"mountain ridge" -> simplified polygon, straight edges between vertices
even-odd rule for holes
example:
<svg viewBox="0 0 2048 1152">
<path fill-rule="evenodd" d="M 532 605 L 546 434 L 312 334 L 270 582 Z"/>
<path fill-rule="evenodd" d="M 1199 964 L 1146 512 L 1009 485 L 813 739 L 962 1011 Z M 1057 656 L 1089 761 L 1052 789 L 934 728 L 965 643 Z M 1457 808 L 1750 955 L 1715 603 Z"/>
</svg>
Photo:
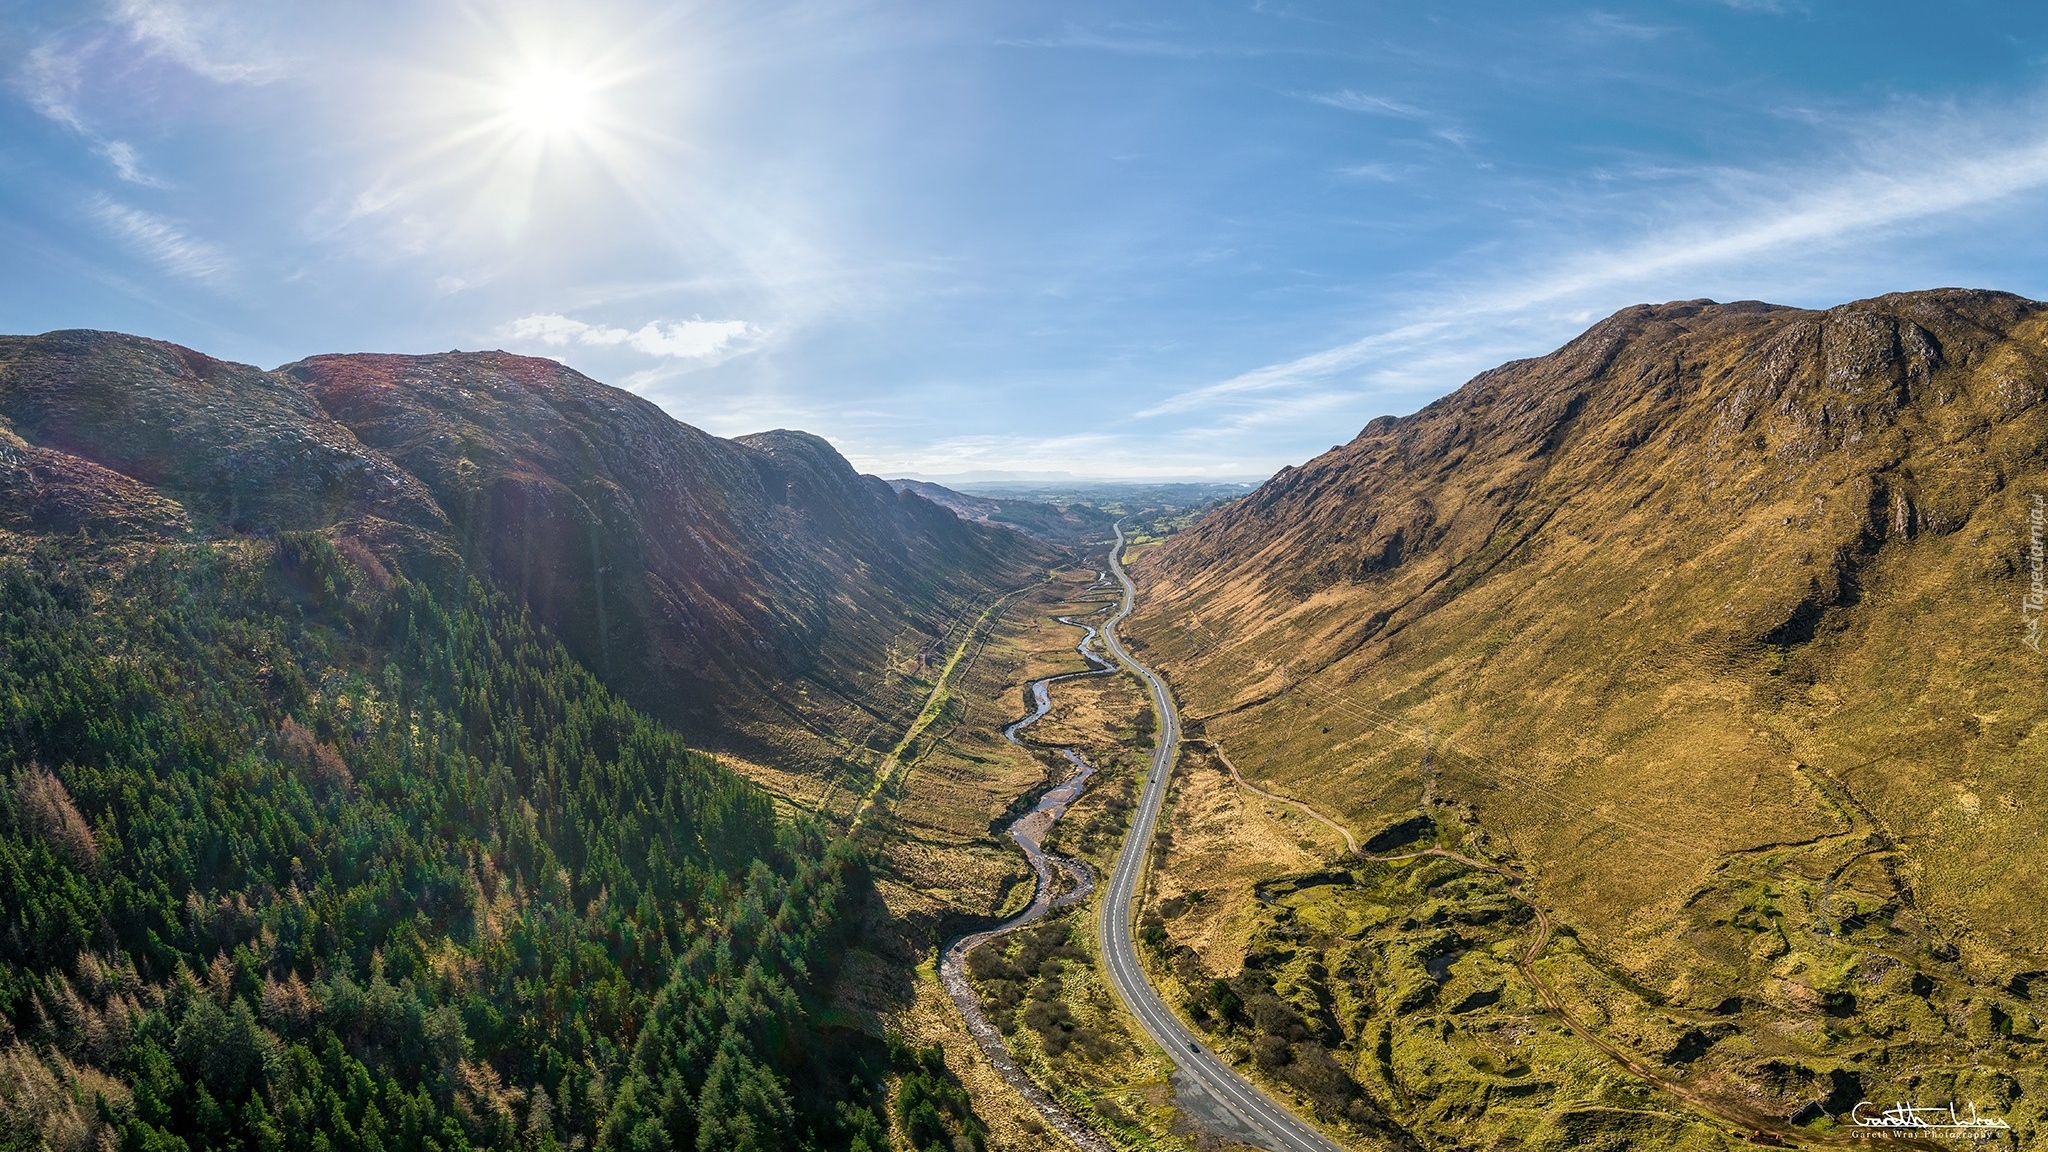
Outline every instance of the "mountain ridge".
<svg viewBox="0 0 2048 1152">
<path fill-rule="evenodd" d="M 822 439 L 788 431 L 726 441 L 676 420 L 649 402 L 550 361 L 501 352 L 317 355 L 268 371 L 215 359 L 170 343 L 110 333 L 70 331 L 0 340 L 0 484 L 15 496 L 6 527 L 160 537 L 317 530 L 353 540 L 391 566 L 475 562 L 628 699 L 707 741 L 770 751 L 816 767 L 846 753 L 844 733 L 874 726 L 917 693 L 898 668 L 907 651 L 932 643 L 969 606 L 1026 577 L 1042 559 L 1039 545 L 976 525 L 858 473 Z M 800 680 L 818 687 L 815 704 L 793 704 L 779 688 Z"/>
</svg>

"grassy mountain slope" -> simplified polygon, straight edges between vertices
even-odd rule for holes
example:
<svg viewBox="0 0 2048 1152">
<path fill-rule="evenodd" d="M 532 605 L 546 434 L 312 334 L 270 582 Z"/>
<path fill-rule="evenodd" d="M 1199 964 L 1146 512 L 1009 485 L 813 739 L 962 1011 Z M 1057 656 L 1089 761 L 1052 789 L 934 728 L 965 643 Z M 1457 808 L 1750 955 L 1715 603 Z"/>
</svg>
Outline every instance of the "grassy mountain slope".
<svg viewBox="0 0 2048 1152">
<path fill-rule="evenodd" d="M 2007 294 L 1941 290 L 1883 297 L 1822 311 L 1700 301 L 1625 309 L 1550 356 L 1500 366 L 1412 416 L 1374 420 L 1358 437 L 1216 512 L 1138 561 L 1144 600 L 1131 627 L 1202 727 L 1245 772 L 1341 815 L 1367 836 L 1421 814 L 1433 817 L 1446 840 L 1528 871 L 1535 900 L 1557 913 L 1644 1012 L 1683 1033 L 1695 1014 L 1726 1007 L 1708 1051 L 1656 1052 L 1778 1104 L 1812 1088 L 1819 1069 L 1847 1066 L 1869 1086 L 1919 1065 L 2020 1060 L 2041 1030 L 2031 999 L 2048 958 L 2039 879 L 2048 866 L 2048 663 L 2022 641 L 2030 508 L 2048 485 L 2048 307 Z"/>
</svg>

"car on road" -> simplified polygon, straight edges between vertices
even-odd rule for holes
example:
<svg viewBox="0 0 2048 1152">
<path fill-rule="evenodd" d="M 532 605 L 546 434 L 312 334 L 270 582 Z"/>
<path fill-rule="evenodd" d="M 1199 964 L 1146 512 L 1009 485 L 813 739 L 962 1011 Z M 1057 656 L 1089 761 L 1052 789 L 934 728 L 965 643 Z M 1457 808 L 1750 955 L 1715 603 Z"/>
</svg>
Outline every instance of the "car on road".
<svg viewBox="0 0 2048 1152">
<path fill-rule="evenodd" d="M 1201 1050 L 1198 1044 L 1190 1041 L 1187 1046 L 1190 1052 L 1199 1053 Z"/>
</svg>

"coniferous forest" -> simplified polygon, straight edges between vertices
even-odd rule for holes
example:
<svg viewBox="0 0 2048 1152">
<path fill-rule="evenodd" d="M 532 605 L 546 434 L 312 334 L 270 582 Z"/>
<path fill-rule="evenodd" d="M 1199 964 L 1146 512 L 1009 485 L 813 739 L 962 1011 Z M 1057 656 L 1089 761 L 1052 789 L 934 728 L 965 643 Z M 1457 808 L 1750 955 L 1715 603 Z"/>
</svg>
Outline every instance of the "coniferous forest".
<svg viewBox="0 0 2048 1152">
<path fill-rule="evenodd" d="M 353 542 L 292 535 L 123 549 L 45 537 L 0 560 L 0 1060 L 0 1144 L 81 1148 L 453 1150 L 467 1148 L 880 1149 L 888 1146 L 883 1085 L 893 1063 L 921 1097 L 905 1125 L 942 1135 L 946 1084 L 924 1073 L 929 1055 L 820 1022 L 835 957 L 866 888 L 859 854 L 805 824 L 778 818 L 768 796 L 612 695 L 508 599 L 456 567 L 438 579 L 398 576 Z"/>
</svg>

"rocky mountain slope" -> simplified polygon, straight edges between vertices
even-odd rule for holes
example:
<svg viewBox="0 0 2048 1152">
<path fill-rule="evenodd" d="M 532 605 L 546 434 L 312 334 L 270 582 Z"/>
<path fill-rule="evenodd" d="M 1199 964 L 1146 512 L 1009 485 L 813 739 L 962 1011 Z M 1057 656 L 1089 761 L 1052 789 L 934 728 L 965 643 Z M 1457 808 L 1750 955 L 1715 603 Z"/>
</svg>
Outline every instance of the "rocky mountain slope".
<svg viewBox="0 0 2048 1152">
<path fill-rule="evenodd" d="M 1915 1077 L 1934 1064 L 2025 1062 L 2044 1032 L 2034 998 L 2048 994 L 2048 923 L 2039 898 L 2048 852 L 2048 669 L 2023 612 L 2048 492 L 2048 306 L 2002 293 L 1946 290 L 1886 296 L 1819 312 L 1754 303 L 1686 302 L 1624 309 L 1549 356 L 1502 365 L 1409 417 L 1375 419 L 1356 438 L 1209 516 L 1136 563 L 1145 600 L 1129 629 L 1169 676 L 1200 728 L 1245 772 L 1339 815 L 1381 845 L 1436 839 L 1506 864 L 1589 955 L 1585 1011 L 1616 1040 L 1765 1115 L 1823 1098 L 1845 1110 L 1858 1093 L 1937 1091 Z M 1943 1081 L 2010 1106 L 2024 1094 L 2010 1077 Z"/>
<path fill-rule="evenodd" d="M 170 344 L 105 333 L 65 332 L 0 339 L 0 527 L 27 532 L 174 537 L 322 530 L 392 567 L 466 562 L 524 603 L 583 662 L 631 700 L 703 739 L 823 764 L 922 696 L 906 670 L 975 604 L 1029 576 L 1039 548 L 1018 535 L 963 522 L 946 510 L 857 473 L 822 439 L 788 431 L 725 441 L 678 422 L 648 402 L 548 361 L 498 353 L 320 356 L 272 371 L 221 362 Z"/>
</svg>

